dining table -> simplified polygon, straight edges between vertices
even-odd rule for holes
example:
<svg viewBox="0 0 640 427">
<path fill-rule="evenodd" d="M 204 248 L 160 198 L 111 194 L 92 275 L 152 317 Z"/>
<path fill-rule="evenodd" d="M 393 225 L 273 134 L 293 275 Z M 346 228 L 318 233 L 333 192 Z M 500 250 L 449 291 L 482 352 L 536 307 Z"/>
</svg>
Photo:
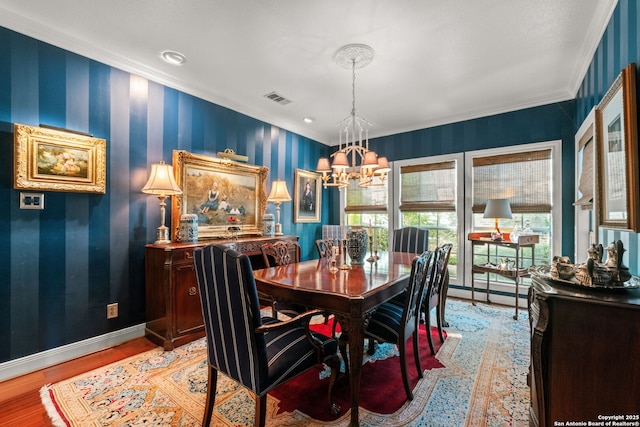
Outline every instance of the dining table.
<svg viewBox="0 0 640 427">
<path fill-rule="evenodd" d="M 276 300 L 323 310 L 333 315 L 341 328 L 340 340 L 341 348 L 348 346 L 349 352 L 348 363 L 345 368 L 349 380 L 351 409 L 350 418 L 350 426 L 359 426 L 359 398 L 366 327 L 371 316 L 379 305 L 401 293 L 406 289 L 411 270 L 411 265 L 416 254 L 401 252 L 388 252 L 379 254 L 379 259 L 359 265 L 353 265 L 348 269 L 331 269 L 333 263 L 327 259 L 311 260 L 253 271 L 258 291 L 271 295 Z"/>
</svg>

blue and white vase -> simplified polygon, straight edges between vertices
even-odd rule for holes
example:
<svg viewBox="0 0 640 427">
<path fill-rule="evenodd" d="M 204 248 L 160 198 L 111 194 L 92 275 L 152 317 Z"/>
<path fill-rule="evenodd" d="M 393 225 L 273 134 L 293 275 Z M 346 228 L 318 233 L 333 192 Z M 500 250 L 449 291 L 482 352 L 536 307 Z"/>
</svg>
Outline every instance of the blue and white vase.
<svg viewBox="0 0 640 427">
<path fill-rule="evenodd" d="M 347 233 L 347 249 L 351 262 L 351 266 L 356 266 L 363 265 L 367 251 L 368 235 L 366 230 L 361 227 L 352 227 Z"/>
<path fill-rule="evenodd" d="M 263 236 L 268 237 L 273 237 L 275 234 L 275 222 L 274 215 L 269 213 L 265 213 L 267 214 L 264 214 L 262 219 L 263 225 Z"/>
<path fill-rule="evenodd" d="M 184 242 L 198 242 L 198 216 L 195 214 L 183 214 L 180 218 L 180 226 L 178 235 L 179 241 Z"/>
</svg>

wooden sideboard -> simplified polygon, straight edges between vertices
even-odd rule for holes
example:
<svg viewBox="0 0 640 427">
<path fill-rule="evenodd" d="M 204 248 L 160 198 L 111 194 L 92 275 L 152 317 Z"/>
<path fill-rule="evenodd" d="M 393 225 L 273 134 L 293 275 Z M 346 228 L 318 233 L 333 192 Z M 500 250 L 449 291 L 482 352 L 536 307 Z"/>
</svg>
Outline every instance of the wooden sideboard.
<svg viewBox="0 0 640 427">
<path fill-rule="evenodd" d="M 531 392 L 530 425 L 538 427 L 565 425 L 569 422 L 584 423 L 570 425 L 584 425 L 603 421 L 602 416 L 622 416 L 618 421 L 640 422 L 640 395 L 638 389 L 640 379 L 640 289 L 612 290 L 582 288 L 533 275 L 528 297 L 531 329 L 531 367 L 529 377 Z"/>
<path fill-rule="evenodd" d="M 205 335 L 199 294 L 194 269 L 192 253 L 194 249 L 213 243 L 219 243 L 234 246 L 237 251 L 248 255 L 255 270 L 264 267 L 260 248 L 262 244 L 286 240 L 298 240 L 296 236 L 241 238 L 237 240 L 212 240 L 195 243 L 175 243 L 164 245 L 149 244 L 145 248 L 145 284 L 146 306 L 146 337 L 166 350 L 170 350 Z"/>
</svg>

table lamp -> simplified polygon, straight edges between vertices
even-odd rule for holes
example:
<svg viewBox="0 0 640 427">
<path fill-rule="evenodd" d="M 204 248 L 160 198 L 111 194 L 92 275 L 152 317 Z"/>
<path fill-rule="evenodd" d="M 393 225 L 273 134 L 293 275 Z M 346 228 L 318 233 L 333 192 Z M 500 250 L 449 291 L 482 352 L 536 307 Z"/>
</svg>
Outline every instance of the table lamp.
<svg viewBox="0 0 640 427">
<path fill-rule="evenodd" d="M 271 192 L 268 197 L 267 201 L 276 203 L 276 214 L 275 235 L 278 236 L 284 235 L 281 230 L 280 217 L 280 203 L 286 201 L 291 201 L 291 197 L 287 189 L 286 182 L 283 180 L 275 180 L 272 184 Z"/>
<path fill-rule="evenodd" d="M 166 205 L 165 200 L 169 196 L 183 193 L 174 179 L 172 166 L 161 161 L 160 163 L 151 165 L 151 172 L 147 182 L 141 190 L 143 193 L 156 195 L 160 201 L 161 224 L 157 229 L 157 240 L 153 243 L 158 244 L 166 244 L 171 243 L 168 227 L 165 226 L 165 209 Z"/>
<path fill-rule="evenodd" d="M 495 219 L 494 231 L 493 229 L 491 239 L 498 241 L 502 241 L 502 235 L 499 229 L 499 218 L 508 219 L 512 219 L 512 214 L 510 206 L 508 199 L 489 199 L 485 208 L 483 218 L 491 218 Z"/>
</svg>

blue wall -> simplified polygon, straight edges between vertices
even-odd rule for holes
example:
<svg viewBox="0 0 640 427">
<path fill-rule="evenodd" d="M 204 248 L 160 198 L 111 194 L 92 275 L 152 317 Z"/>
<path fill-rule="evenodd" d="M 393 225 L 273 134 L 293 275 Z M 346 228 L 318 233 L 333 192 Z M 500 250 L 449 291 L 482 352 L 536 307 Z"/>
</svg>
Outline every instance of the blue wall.
<svg viewBox="0 0 640 427">
<path fill-rule="evenodd" d="M 211 155 L 228 147 L 249 157 L 249 164 L 267 165 L 271 169 L 266 188 L 269 192 L 273 178 L 285 179 L 291 192 L 294 187 L 293 176 L 296 168 L 314 170 L 317 157 L 328 155 L 328 148 L 324 145 L 271 125 L 5 29 L 0 28 L 0 168 L 0 227 L 2 231 L 0 242 L 0 362 L 34 353 L 144 322 L 144 245 L 155 240 L 155 230 L 160 221 L 158 199 L 141 194 L 149 164 L 163 160 L 171 162 L 172 150 L 179 149 Z M 19 210 L 19 191 L 13 189 L 13 123 L 32 125 L 44 124 L 86 132 L 107 140 L 107 190 L 105 195 L 46 192 L 44 211 Z M 321 236 L 321 224 L 293 224 L 293 203 L 284 203 L 280 209 L 284 234 L 299 235 L 304 259 L 315 256 L 315 239 Z M 106 320 L 106 304 L 119 302 L 120 317 Z M 322 220 L 329 216 L 328 204 L 322 207 Z M 268 204 L 268 212 L 276 213 L 273 204 Z"/>
<path fill-rule="evenodd" d="M 640 64 L 640 32 L 638 26 L 640 18 L 640 9 L 636 0 L 620 0 L 609 22 L 578 92 L 576 98 L 576 123 L 582 123 L 594 106 L 598 104 L 621 71 L 631 63 Z M 640 235 L 636 233 L 609 229 L 599 229 L 599 241 L 605 246 L 618 239 L 622 240 L 627 251 L 628 259 L 628 266 L 634 274 L 640 274 Z M 640 90 L 640 85 L 636 81 L 636 88 Z"/>
</svg>

